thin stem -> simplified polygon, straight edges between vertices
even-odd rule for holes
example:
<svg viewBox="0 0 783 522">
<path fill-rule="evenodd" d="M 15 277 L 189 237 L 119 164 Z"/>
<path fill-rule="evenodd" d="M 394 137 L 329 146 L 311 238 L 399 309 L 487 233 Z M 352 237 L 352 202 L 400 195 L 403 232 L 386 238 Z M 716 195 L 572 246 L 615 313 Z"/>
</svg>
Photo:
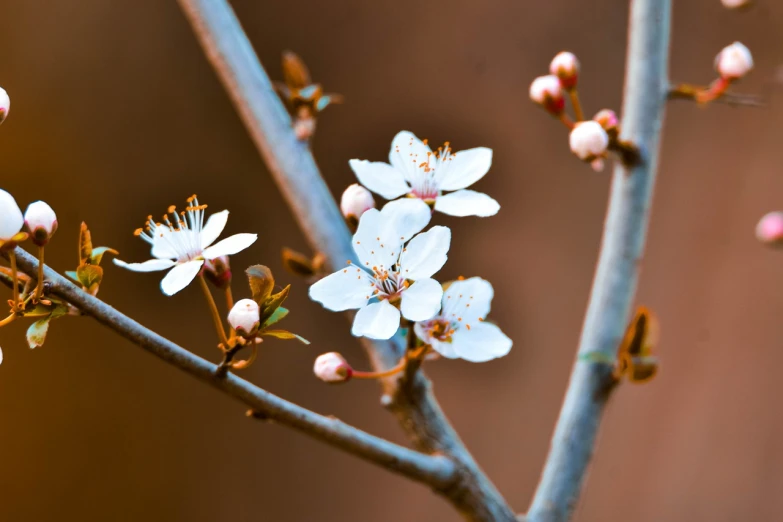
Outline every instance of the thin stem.
<svg viewBox="0 0 783 522">
<path fill-rule="evenodd" d="M 9 316 L 4 319 L 0 321 L 0 327 L 6 326 L 15 320 L 18 314 L 12 313 Z"/>
<path fill-rule="evenodd" d="M 576 121 L 579 122 L 584 121 L 584 113 L 580 101 L 577 88 L 567 90 L 574 110 L 574 112 Z"/>
<path fill-rule="evenodd" d="M 314 251 L 323 253 L 329 267 L 336 271 L 348 259 L 356 261 L 349 231 L 337 205 L 319 172 L 308 146 L 296 137 L 290 117 L 282 104 L 237 19 L 226 0 L 178 0 L 208 58 L 227 91 Z M 475 521 L 516 522 L 516 515 L 477 464 L 448 421 L 433 395 L 430 382 L 421 372 L 417 372 L 413 381 L 401 389 L 397 377 L 382 380 L 387 403 L 417 448 L 428 453 L 438 453 L 448 457 L 457 465 L 460 477 L 457 485 L 444 494 L 467 519 Z M 388 342 L 364 340 L 363 344 L 374 368 L 382 371 L 395 365 L 405 352 L 398 339 Z"/>
<path fill-rule="evenodd" d="M 33 295 L 32 302 L 35 303 L 39 300 L 42 295 L 43 291 L 44 281 L 43 271 L 44 263 L 44 246 L 38 246 L 38 254 L 39 268 L 37 278 L 37 282 L 34 294 Z"/>
<path fill-rule="evenodd" d="M 12 290 L 13 294 L 13 304 L 12 311 L 17 313 L 20 300 L 19 297 L 18 279 L 18 275 L 17 260 L 15 250 L 8 251 L 8 253 L 11 271 L 12 273 L 12 280 L 13 286 Z"/>
<path fill-rule="evenodd" d="M 400 362 L 394 367 L 384 371 L 378 372 L 369 372 L 355 371 L 352 373 L 352 377 L 358 379 L 377 379 L 390 377 L 399 373 L 405 369 L 407 365 L 408 359 L 407 355 L 401 359 Z"/>
<path fill-rule="evenodd" d="M 607 401 L 614 386 L 611 365 L 595 361 L 603 357 L 613 361 L 629 320 L 643 251 L 657 166 L 658 150 L 668 88 L 667 77 L 671 0 L 633 0 L 631 5 L 625 91 L 621 140 L 633 143 L 640 152 L 640 161 L 632 165 L 618 163 L 615 169 L 600 255 L 574 368 L 552 441 L 549 454 L 527 518 L 528 522 L 563 522 L 569 519 L 578 499 L 596 443 L 596 437 Z M 591 353 L 602 357 L 583 357 Z"/>
<path fill-rule="evenodd" d="M 226 286 L 224 292 L 226 301 L 227 309 L 229 312 L 233 309 L 234 305 L 232 290 L 229 283 L 229 286 Z M 235 331 L 232 327 L 230 330 L 229 337 L 233 337 L 235 335 Z"/>
<path fill-rule="evenodd" d="M 360 430 L 332 417 L 322 416 L 270 393 L 232 374 L 222 377 L 216 376 L 217 366 L 199 357 L 150 330 L 78 287 L 46 266 L 44 273 L 50 284 L 51 294 L 58 297 L 115 332 L 159 358 L 241 402 L 253 412 L 253 417 L 285 425 L 354 455 L 412 479 L 429 485 L 439 491 L 449 490 L 459 478 L 454 463 L 442 456 L 425 455 Z M 35 275 L 38 269 L 38 263 L 35 257 L 17 248 L 21 268 L 27 275 Z"/>
<path fill-rule="evenodd" d="M 229 345 L 224 328 L 221 316 L 210 290 L 203 274 L 199 274 L 198 279 L 202 290 L 209 306 L 213 321 L 219 337 L 224 349 L 229 349 Z"/>
</svg>

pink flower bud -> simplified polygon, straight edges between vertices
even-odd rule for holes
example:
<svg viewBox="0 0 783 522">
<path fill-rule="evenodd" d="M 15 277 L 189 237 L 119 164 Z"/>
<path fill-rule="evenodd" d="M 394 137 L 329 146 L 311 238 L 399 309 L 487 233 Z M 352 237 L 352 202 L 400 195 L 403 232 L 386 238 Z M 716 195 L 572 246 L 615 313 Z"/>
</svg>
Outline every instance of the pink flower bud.
<svg viewBox="0 0 783 522">
<path fill-rule="evenodd" d="M 594 121 L 598 122 L 605 131 L 611 136 L 616 138 L 619 132 L 619 119 L 614 111 L 609 109 L 603 109 L 596 114 L 593 118 Z"/>
<path fill-rule="evenodd" d="M 232 275 L 228 256 L 222 256 L 209 260 L 205 260 L 203 267 L 205 277 L 216 287 L 219 289 L 224 290 L 230 286 Z"/>
<path fill-rule="evenodd" d="M 323 381 L 329 383 L 340 383 L 348 381 L 352 376 L 353 370 L 341 354 L 334 352 L 330 352 L 318 356 L 314 365 L 314 374 Z"/>
<path fill-rule="evenodd" d="M 346 219 L 350 218 L 354 218 L 358 221 L 361 216 L 369 209 L 375 208 L 375 201 L 369 190 L 358 184 L 352 184 L 344 191 L 341 198 L 340 207 L 343 215 Z"/>
<path fill-rule="evenodd" d="M 715 63 L 715 68 L 722 78 L 730 80 L 735 80 L 743 77 L 752 70 L 754 64 L 752 56 L 748 48 L 739 42 L 736 42 L 726 47 L 716 56 Z"/>
<path fill-rule="evenodd" d="M 10 110 L 10 98 L 6 91 L 2 88 L 0 88 L 0 125 L 5 120 Z"/>
<path fill-rule="evenodd" d="M 11 195 L 0 188 L 0 243 L 11 240 L 14 236 L 20 232 L 24 224 L 24 218 L 20 209 Z"/>
<path fill-rule="evenodd" d="M 558 77 L 563 88 L 567 90 L 573 89 L 577 84 L 580 65 L 578 59 L 573 53 L 567 52 L 560 52 L 555 56 L 550 65 L 550 73 Z"/>
<path fill-rule="evenodd" d="M 584 161 L 591 162 L 605 153 L 609 144 L 609 138 L 607 133 L 599 123 L 595 121 L 585 121 L 576 124 L 575 128 L 571 132 L 569 138 L 570 147 L 572 152 Z"/>
<path fill-rule="evenodd" d="M 58 223 L 56 215 L 52 208 L 46 203 L 42 201 L 38 201 L 29 205 L 24 215 L 25 224 L 30 234 L 32 241 L 38 246 L 43 246 L 47 244 L 58 228 Z"/>
<path fill-rule="evenodd" d="M 751 5 L 751 0 L 722 0 L 723 6 L 730 9 L 734 9 L 747 7 Z"/>
<path fill-rule="evenodd" d="M 562 113 L 565 106 L 565 102 L 560 81 L 557 76 L 552 75 L 537 77 L 531 84 L 529 92 L 531 100 L 540 105 L 546 110 L 554 115 L 558 115 Z"/>
<path fill-rule="evenodd" d="M 260 309 L 258 304 L 251 299 L 240 299 L 233 307 L 228 315 L 228 321 L 232 328 L 236 330 L 237 334 L 246 338 L 254 336 L 260 325 Z"/>
<path fill-rule="evenodd" d="M 783 246 L 783 212 L 777 211 L 766 214 L 758 223 L 756 227 L 756 236 L 759 241 L 770 246 Z"/>
</svg>

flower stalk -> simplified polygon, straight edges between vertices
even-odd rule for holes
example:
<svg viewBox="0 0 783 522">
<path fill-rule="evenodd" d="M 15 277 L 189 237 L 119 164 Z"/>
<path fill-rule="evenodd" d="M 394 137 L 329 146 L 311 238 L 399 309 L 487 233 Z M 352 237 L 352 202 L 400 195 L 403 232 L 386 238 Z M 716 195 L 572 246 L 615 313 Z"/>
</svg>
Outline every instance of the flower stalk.
<svg viewBox="0 0 783 522">
<path fill-rule="evenodd" d="M 225 331 L 221 316 L 211 292 L 203 275 L 204 274 L 199 274 L 197 278 L 210 310 L 211 315 L 221 344 L 221 349 L 225 351 L 229 349 L 229 342 L 227 337 Z"/>
</svg>

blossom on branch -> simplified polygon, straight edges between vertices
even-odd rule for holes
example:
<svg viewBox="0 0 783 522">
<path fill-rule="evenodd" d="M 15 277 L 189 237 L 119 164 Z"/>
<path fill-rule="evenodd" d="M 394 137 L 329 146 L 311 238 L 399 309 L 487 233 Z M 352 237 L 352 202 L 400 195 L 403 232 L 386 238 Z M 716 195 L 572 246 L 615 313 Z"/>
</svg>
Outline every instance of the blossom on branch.
<svg viewBox="0 0 783 522">
<path fill-rule="evenodd" d="M 512 347 L 512 341 L 495 325 L 484 321 L 489 312 L 494 292 L 492 285 L 487 281 L 478 277 L 455 281 L 449 286 L 443 295 L 441 313 L 429 320 L 417 322 L 413 327 L 417 336 L 434 350 L 446 358 L 459 358 L 472 362 L 484 362 L 507 355 Z"/>
<path fill-rule="evenodd" d="M 235 254 L 247 248 L 257 240 L 257 234 L 242 233 L 231 236 L 213 245 L 225 226 L 228 218 L 228 209 L 211 215 L 205 225 L 204 220 L 204 211 L 208 205 L 200 205 L 195 195 L 187 200 L 188 206 L 178 214 L 174 206 L 169 207 L 168 214 L 163 216 L 162 222 L 156 222 L 149 216 L 145 227 L 136 230 L 135 235 L 152 245 L 152 259 L 141 263 L 128 263 L 114 258 L 115 264 L 133 271 L 147 272 L 171 269 L 161 282 L 161 288 L 164 294 L 171 296 L 183 289 L 197 276 L 205 262 L 221 257 Z"/>
<path fill-rule="evenodd" d="M 34 243 L 39 246 L 43 246 L 47 244 L 58 228 L 58 223 L 56 215 L 53 209 L 46 203 L 42 201 L 38 201 L 29 205 L 24 215 L 25 224 Z"/>
<path fill-rule="evenodd" d="M 358 309 L 352 328 L 353 335 L 379 339 L 389 339 L 398 331 L 401 315 L 412 322 L 430 319 L 438 312 L 443 291 L 441 285 L 431 277 L 446 263 L 452 233 L 448 227 L 438 226 L 416 236 L 429 222 L 431 214 L 428 208 L 411 199 L 389 202 L 381 211 L 370 209 L 364 213 L 352 241 L 354 250 L 360 262 L 359 267 L 352 264 L 320 280 L 310 287 L 310 297 L 328 309 L 335 311 Z"/>
<path fill-rule="evenodd" d="M 490 196 L 466 188 L 481 179 L 488 171 L 492 162 L 492 150 L 483 146 L 454 153 L 448 142 L 433 152 L 427 144 L 408 131 L 402 131 L 393 138 L 388 163 L 354 159 L 349 162 L 361 185 L 389 200 L 405 196 L 425 203 L 440 212 L 454 216 L 492 216 L 498 212 L 500 205 Z M 448 194 L 443 191 L 454 191 Z"/>
<path fill-rule="evenodd" d="M 12 244 L 20 238 L 19 234 L 24 224 L 24 218 L 22 213 L 14 198 L 7 191 L 0 189 L 0 246 L 6 243 Z"/>
<path fill-rule="evenodd" d="M 748 74 L 752 69 L 754 65 L 753 59 L 750 51 L 746 46 L 739 42 L 736 42 L 724 48 L 715 58 L 715 68 L 722 78 L 729 80 L 736 80 L 741 78 Z"/>
</svg>

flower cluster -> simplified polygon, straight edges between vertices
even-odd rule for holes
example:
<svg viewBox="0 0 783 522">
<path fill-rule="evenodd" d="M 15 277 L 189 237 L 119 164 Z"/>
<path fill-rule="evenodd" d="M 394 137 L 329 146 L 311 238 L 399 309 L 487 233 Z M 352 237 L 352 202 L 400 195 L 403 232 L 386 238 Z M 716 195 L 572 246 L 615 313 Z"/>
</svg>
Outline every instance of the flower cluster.
<svg viewBox="0 0 783 522">
<path fill-rule="evenodd" d="M 349 162 L 361 185 L 352 185 L 342 194 L 341 209 L 349 225 L 354 225 L 352 244 L 358 262 L 348 262 L 347 266 L 315 282 L 310 288 L 310 297 L 332 311 L 357 310 L 352 326 L 352 335 L 381 340 L 392 339 L 402 330 L 408 338 L 408 352 L 394 372 L 403 370 L 407 360 L 430 358 L 434 355 L 480 362 L 503 356 L 509 352 L 512 342 L 497 326 L 485 321 L 493 294 L 492 285 L 483 279 L 475 278 L 442 284 L 433 278 L 446 263 L 451 241 L 451 229 L 438 225 L 425 230 L 436 211 L 455 216 L 490 216 L 499 212 L 499 204 L 488 195 L 466 189 L 485 175 L 491 166 L 493 150 L 481 147 L 455 153 L 448 143 L 434 151 L 410 132 L 402 131 L 393 138 L 388 163 L 354 159 Z M 344 382 L 352 378 L 371 378 L 389 375 L 355 371 L 339 353 L 331 352 L 318 357 L 314 369 L 315 375 L 327 382 Z M 389 200 L 379 211 L 367 189 Z"/>
</svg>

